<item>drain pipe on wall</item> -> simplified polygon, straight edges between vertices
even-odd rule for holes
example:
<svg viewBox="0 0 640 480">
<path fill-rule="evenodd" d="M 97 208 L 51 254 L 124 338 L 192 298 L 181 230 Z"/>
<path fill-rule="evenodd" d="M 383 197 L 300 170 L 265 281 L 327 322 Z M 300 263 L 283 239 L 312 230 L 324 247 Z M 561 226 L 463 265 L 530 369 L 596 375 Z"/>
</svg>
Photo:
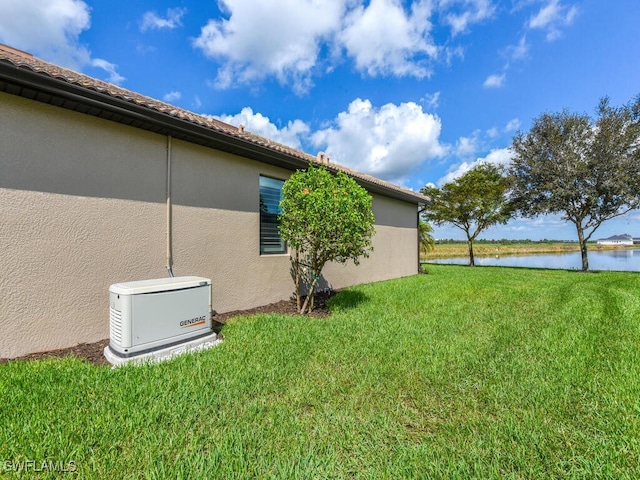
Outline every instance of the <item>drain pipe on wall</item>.
<svg viewBox="0 0 640 480">
<path fill-rule="evenodd" d="M 422 273 L 422 265 L 420 255 L 421 246 L 420 235 L 420 222 L 422 214 L 426 211 L 427 207 L 425 204 L 422 208 L 419 207 L 417 215 L 418 240 L 418 273 Z"/>
<path fill-rule="evenodd" d="M 171 164 L 172 142 L 172 137 L 167 135 L 167 143 L 166 152 L 167 164 L 166 169 L 167 173 L 166 196 L 166 266 L 169 276 L 173 278 L 174 276 L 172 268 L 173 267 L 172 244 L 172 213 L 171 190 Z"/>
</svg>

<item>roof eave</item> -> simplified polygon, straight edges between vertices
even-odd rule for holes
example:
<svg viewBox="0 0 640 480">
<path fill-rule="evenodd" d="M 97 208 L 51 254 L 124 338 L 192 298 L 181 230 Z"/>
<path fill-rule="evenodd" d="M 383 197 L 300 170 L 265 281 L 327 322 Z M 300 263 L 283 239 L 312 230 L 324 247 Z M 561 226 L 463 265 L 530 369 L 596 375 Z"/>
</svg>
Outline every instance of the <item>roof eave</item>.
<svg viewBox="0 0 640 480">
<path fill-rule="evenodd" d="M 92 114 L 99 117 L 116 116 L 110 120 L 191 142 L 242 156 L 254 160 L 291 170 L 303 169 L 316 159 L 302 151 L 298 157 L 289 151 L 279 151 L 275 145 L 261 145 L 254 141 L 243 138 L 242 134 L 234 135 L 207 125 L 203 125 L 156 110 L 147 106 L 44 74 L 0 59 L 0 81 L 19 89 L 18 95 L 47 103 L 59 104 L 64 108 L 75 110 L 69 106 L 64 106 L 65 102 L 71 102 L 75 105 L 95 109 Z M 359 176 L 351 176 L 359 184 L 371 192 L 419 205 L 425 203 L 417 194 L 389 188 Z M 43 94 L 57 100 L 46 102 L 36 97 Z M 329 170 L 340 171 L 339 167 L 328 164 Z M 9 87 L 1 89 L 9 92 Z"/>
<path fill-rule="evenodd" d="M 129 123 L 136 120 L 142 124 L 139 128 L 147 129 L 144 124 L 152 124 L 157 127 L 153 131 L 238 154 L 259 161 L 292 169 L 303 168 L 308 164 L 308 160 L 300 158 L 246 141 L 241 138 L 201 125 L 116 97 L 35 72 L 31 70 L 0 61 L 0 78 L 22 88 L 27 88 L 39 93 L 44 93 L 118 115 L 124 118 L 119 123 Z"/>
</svg>

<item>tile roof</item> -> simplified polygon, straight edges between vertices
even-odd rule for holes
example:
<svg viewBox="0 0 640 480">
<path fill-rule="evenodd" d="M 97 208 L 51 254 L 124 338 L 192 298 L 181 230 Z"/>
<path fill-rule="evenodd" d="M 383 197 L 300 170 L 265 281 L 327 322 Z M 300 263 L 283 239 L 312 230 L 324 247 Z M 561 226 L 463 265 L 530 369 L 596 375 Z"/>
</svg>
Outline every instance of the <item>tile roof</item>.
<svg viewBox="0 0 640 480">
<path fill-rule="evenodd" d="M 633 240 L 632 236 L 628 234 L 621 234 L 617 235 L 614 235 L 606 238 L 598 239 L 598 241 L 607 241 L 605 240 L 614 241 L 628 241 Z"/>
<path fill-rule="evenodd" d="M 94 78 L 44 61 L 26 52 L 0 44 L 0 66 L 18 68 L 21 73 L 30 72 L 36 74 L 29 87 L 33 89 L 38 89 L 38 83 L 50 79 L 68 86 L 78 87 L 84 97 L 95 93 L 101 98 L 108 98 L 117 100 L 130 108 L 136 107 L 149 114 L 160 114 L 185 123 L 202 128 L 213 133 L 221 133 L 236 140 L 236 144 L 243 144 L 245 149 L 254 146 L 278 153 L 304 164 L 313 163 L 326 165 L 329 169 L 346 173 L 367 186 L 396 198 L 417 203 L 425 203 L 429 200 L 421 194 L 332 162 L 326 164 L 320 158 L 247 131 L 242 127 L 235 127 L 211 117 L 198 114 Z M 5 69 L 0 69 L 0 85 L 2 82 Z M 0 91 L 11 91 L 4 84 Z M 33 91 L 28 95 L 20 91 L 22 95 L 33 97 Z M 90 113 L 88 108 L 82 112 Z"/>
</svg>

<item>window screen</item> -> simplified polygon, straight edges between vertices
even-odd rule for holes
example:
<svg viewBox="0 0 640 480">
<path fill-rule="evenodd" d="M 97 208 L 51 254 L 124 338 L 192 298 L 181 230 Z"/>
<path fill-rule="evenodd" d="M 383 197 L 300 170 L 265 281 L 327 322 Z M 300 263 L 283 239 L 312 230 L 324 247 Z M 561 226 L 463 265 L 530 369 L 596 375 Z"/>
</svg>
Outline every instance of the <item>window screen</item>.
<svg viewBox="0 0 640 480">
<path fill-rule="evenodd" d="M 260 204 L 260 254 L 266 254 L 285 253 L 286 249 L 285 241 L 282 240 L 278 231 L 278 215 L 280 211 L 279 206 L 281 199 L 282 188 L 284 181 L 262 176 L 260 176 L 260 188 L 259 192 Z"/>
</svg>

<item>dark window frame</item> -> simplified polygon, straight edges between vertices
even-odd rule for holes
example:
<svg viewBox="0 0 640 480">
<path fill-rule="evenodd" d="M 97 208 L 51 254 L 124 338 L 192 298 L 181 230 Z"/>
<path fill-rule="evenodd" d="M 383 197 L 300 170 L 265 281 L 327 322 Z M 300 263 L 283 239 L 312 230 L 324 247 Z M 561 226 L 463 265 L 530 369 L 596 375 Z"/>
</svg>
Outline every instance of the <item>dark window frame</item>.
<svg viewBox="0 0 640 480">
<path fill-rule="evenodd" d="M 275 255 L 288 253 L 286 242 L 283 241 L 278 231 L 278 222 L 277 217 L 280 212 L 279 205 L 282 198 L 282 187 L 285 180 L 260 174 L 259 181 L 259 214 L 260 218 L 259 245 L 260 255 Z"/>
</svg>

